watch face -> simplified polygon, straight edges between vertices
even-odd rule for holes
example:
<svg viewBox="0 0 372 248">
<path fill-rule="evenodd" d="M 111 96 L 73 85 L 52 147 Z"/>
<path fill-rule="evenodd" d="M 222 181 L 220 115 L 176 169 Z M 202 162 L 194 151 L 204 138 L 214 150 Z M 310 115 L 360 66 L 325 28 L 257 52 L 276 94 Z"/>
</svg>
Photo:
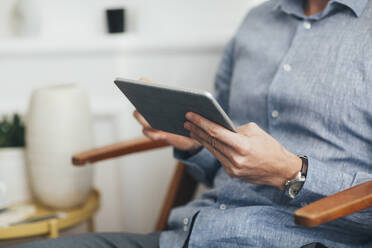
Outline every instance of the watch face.
<svg viewBox="0 0 372 248">
<path fill-rule="evenodd" d="M 296 181 L 292 183 L 289 188 L 289 192 L 288 192 L 291 197 L 294 198 L 298 194 L 302 187 L 304 183 L 305 182 L 298 181 Z"/>
</svg>

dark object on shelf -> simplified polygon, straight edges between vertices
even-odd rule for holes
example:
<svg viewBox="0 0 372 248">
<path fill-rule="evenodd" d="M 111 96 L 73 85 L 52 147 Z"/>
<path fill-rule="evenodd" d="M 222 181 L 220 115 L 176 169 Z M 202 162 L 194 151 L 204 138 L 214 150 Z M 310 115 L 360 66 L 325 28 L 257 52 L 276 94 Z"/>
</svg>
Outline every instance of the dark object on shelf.
<svg viewBox="0 0 372 248">
<path fill-rule="evenodd" d="M 106 15 L 108 30 L 109 33 L 120 33 L 125 32 L 125 9 L 121 8 L 117 9 L 110 9 L 106 10 Z"/>
<path fill-rule="evenodd" d="M 12 120 L 8 120 L 8 118 L 4 118 L 4 120 L 0 121 L 0 148 L 9 147 L 24 147 L 25 145 L 25 127 L 21 120 L 20 116 L 16 114 L 15 113 Z"/>
</svg>

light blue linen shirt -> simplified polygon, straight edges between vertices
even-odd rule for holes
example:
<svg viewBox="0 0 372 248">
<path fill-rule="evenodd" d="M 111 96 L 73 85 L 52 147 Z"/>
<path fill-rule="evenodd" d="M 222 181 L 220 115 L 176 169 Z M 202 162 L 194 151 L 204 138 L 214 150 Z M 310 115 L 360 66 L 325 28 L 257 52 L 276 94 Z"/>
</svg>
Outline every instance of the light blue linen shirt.
<svg viewBox="0 0 372 248">
<path fill-rule="evenodd" d="M 294 211 L 304 205 L 350 187 L 372 179 L 372 0 L 331 0 L 324 11 L 311 17 L 303 16 L 302 0 L 284 0 L 280 1 L 269 1 L 250 11 L 234 37 L 225 49 L 216 79 L 216 98 L 237 126 L 254 121 L 294 154 L 303 154 L 309 156 L 309 167 L 306 181 L 298 196 L 291 201 L 284 192 L 272 187 L 252 184 L 229 177 L 216 159 L 205 149 L 190 158 L 186 154 L 176 150 L 175 157 L 188 164 L 190 173 L 197 179 L 213 188 L 187 205 L 173 210 L 169 219 L 170 230 L 161 234 L 160 248 L 181 247 L 188 234 L 192 217 L 198 212 L 191 234 L 189 248 L 248 247 L 298 247 L 313 242 L 321 242 L 329 247 L 372 247 L 372 208 L 338 220 L 312 228 L 297 227 L 292 219 Z"/>
</svg>

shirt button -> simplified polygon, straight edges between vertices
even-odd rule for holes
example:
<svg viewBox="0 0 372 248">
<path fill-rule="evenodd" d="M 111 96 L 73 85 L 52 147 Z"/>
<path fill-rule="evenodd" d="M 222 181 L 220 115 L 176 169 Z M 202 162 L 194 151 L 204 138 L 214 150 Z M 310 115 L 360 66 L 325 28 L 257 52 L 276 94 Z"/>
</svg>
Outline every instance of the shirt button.
<svg viewBox="0 0 372 248">
<path fill-rule="evenodd" d="M 289 72 L 291 71 L 292 67 L 288 64 L 284 64 L 283 67 L 284 71 Z"/>
<path fill-rule="evenodd" d="M 225 204 L 221 204 L 220 207 L 221 210 L 225 210 L 227 208 Z"/>
<path fill-rule="evenodd" d="M 184 218 L 183 222 L 185 226 L 186 225 L 187 225 L 189 221 L 189 219 L 188 218 Z"/>
<path fill-rule="evenodd" d="M 187 226 L 185 225 L 183 229 L 185 233 L 186 231 L 187 233 Z"/>
<path fill-rule="evenodd" d="M 279 116 L 279 112 L 277 110 L 273 110 L 271 114 L 273 118 L 277 118 Z"/>
<path fill-rule="evenodd" d="M 307 21 L 306 20 L 303 24 L 304 28 L 309 30 L 310 28 L 311 30 L 311 23 Z"/>
</svg>

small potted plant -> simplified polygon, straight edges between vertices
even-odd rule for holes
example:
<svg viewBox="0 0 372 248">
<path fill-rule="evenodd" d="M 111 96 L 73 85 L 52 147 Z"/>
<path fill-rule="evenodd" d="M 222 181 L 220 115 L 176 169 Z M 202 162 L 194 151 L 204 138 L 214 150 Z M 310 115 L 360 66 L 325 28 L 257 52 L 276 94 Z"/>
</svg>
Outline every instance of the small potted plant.
<svg viewBox="0 0 372 248">
<path fill-rule="evenodd" d="M 2 199 L 0 199 L 0 205 L 10 204 L 30 199 L 30 191 L 28 183 L 27 172 L 25 162 L 25 127 L 19 115 L 15 114 L 11 117 L 4 117 L 0 122 L 0 183 L 2 186 Z"/>
</svg>

